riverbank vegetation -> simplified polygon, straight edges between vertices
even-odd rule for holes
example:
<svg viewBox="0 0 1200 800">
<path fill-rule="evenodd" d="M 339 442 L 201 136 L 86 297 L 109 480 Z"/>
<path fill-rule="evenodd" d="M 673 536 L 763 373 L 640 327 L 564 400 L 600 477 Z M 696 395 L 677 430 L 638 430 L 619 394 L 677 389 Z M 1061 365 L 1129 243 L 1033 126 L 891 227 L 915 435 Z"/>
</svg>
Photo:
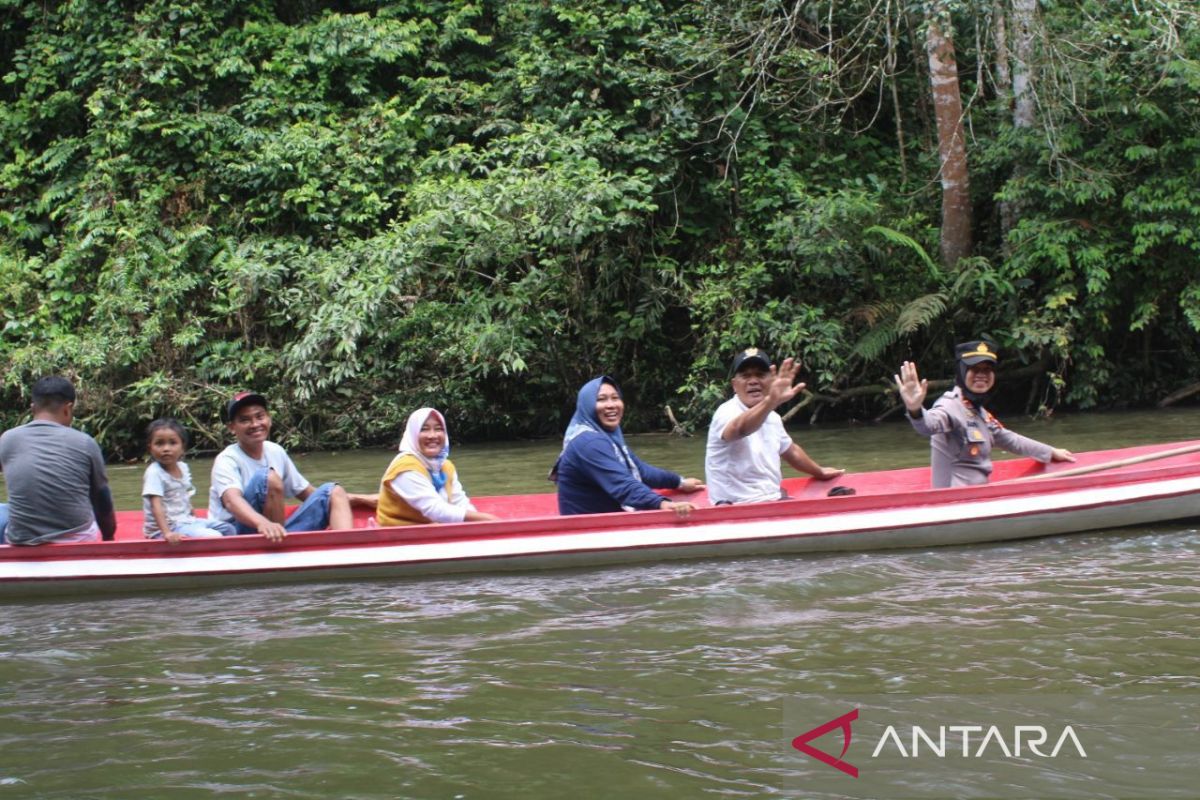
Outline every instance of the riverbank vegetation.
<svg viewBox="0 0 1200 800">
<path fill-rule="evenodd" d="M 632 427 L 663 428 L 667 404 L 684 427 L 702 428 L 722 395 L 730 354 L 748 344 L 802 358 L 811 390 L 795 418 L 880 418 L 897 406 L 886 385 L 901 360 L 914 357 L 931 377 L 946 377 L 953 343 L 983 333 L 997 339 L 1015 372 L 1007 405 L 1018 410 L 1150 404 L 1200 382 L 1200 14 L 1191 0 L 1091 0 L 1042 4 L 1032 0 L 847 0 L 475 1 L 0 0 L 0 346 L 5 424 L 18 423 L 30 379 L 57 370 L 77 378 L 88 427 L 112 453 L 137 453 L 144 422 L 166 413 L 185 419 L 201 444 L 220 440 L 220 405 L 232 390 L 251 387 L 271 397 L 281 437 L 293 445 L 328 447 L 391 441 L 412 407 L 440 406 L 458 437 L 505 437 L 559 433 L 582 382 L 604 371 L 625 383 Z"/>
</svg>

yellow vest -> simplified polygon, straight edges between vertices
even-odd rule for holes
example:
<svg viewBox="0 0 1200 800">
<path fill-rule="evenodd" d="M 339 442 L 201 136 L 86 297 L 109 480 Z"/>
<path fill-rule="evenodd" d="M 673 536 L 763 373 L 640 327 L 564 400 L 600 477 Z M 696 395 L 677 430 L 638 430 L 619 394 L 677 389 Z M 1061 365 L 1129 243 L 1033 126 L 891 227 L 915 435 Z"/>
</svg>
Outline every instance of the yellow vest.
<svg viewBox="0 0 1200 800">
<path fill-rule="evenodd" d="M 430 472 L 413 453 L 401 453 L 394 458 L 382 478 L 376 517 L 379 525 L 387 527 L 414 524 L 426 524 L 430 522 L 403 499 L 391 486 L 391 482 L 402 473 L 415 470 L 431 479 Z M 445 488 L 447 501 L 452 501 L 451 494 L 455 479 L 455 469 L 451 461 L 447 460 L 443 463 L 443 472 L 446 478 Z"/>
</svg>

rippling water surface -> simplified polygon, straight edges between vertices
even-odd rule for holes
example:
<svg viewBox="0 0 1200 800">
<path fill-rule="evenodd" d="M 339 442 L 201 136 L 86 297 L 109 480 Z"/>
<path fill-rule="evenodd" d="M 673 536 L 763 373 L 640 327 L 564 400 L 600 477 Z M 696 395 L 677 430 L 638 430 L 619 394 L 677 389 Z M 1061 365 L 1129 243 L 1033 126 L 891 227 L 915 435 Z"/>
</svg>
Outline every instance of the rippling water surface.
<svg viewBox="0 0 1200 800">
<path fill-rule="evenodd" d="M 793 767 L 783 703 L 797 694 L 964 694 L 985 697 L 1041 692 L 1141 693 L 1188 697 L 1200 693 L 1200 594 L 1196 587 L 1200 534 L 1193 523 L 1172 524 L 995 545 L 877 553 L 694 561 L 589 570 L 146 594 L 88 600 L 9 602 L 0 607 L 0 797 L 90 798 L 225 797 L 316 798 L 799 797 L 787 780 Z M 1200 437 L 1200 413 L 1099 415 L 1017 425 L 1022 431 L 1074 449 Z M 794 432 L 822 462 L 859 469 L 922 463 L 925 452 L 904 426 Z M 469 489 L 478 494 L 538 490 L 556 444 L 460 448 L 455 457 Z M 384 452 L 316 456 L 300 465 L 313 478 L 335 472 L 354 488 L 369 488 L 388 459 Z M 644 436 L 633 445 L 646 459 L 698 475 L 703 442 Z M 1089 764 L 1100 781 L 1096 796 L 1114 796 L 1124 777 L 1117 765 Z M 990 796 L 995 787 L 928 785 L 925 796 Z"/>
</svg>

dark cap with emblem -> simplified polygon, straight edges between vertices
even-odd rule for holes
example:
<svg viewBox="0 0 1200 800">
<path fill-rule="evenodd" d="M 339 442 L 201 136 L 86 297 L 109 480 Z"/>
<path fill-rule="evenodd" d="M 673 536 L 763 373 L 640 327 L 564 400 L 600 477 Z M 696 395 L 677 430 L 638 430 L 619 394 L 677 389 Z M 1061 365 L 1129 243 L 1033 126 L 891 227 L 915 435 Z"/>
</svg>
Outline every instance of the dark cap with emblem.
<svg viewBox="0 0 1200 800">
<path fill-rule="evenodd" d="M 744 367 L 748 365 L 756 365 L 765 370 L 769 370 L 772 362 L 769 356 L 765 353 L 756 348 L 749 348 L 738 353 L 733 359 L 730 374 L 735 375 Z"/>
<path fill-rule="evenodd" d="M 228 403 L 226 409 L 226 422 L 232 422 L 237 412 L 244 407 L 253 405 L 257 405 L 267 409 L 268 405 L 266 398 L 259 394 L 247 391 L 236 393 Z"/>
<path fill-rule="evenodd" d="M 973 366 L 985 362 L 994 364 L 998 362 L 998 355 L 994 343 L 984 340 L 977 340 L 958 344 L 955 349 L 956 358 L 967 366 Z"/>
</svg>

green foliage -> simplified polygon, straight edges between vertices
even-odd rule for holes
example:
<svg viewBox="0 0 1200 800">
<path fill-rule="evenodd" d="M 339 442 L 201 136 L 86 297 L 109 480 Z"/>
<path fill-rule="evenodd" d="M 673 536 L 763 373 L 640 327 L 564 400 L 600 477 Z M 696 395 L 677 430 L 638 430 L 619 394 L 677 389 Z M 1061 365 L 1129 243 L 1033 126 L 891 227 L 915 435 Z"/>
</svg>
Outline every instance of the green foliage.
<svg viewBox="0 0 1200 800">
<path fill-rule="evenodd" d="M 1196 373 L 1188 361 L 1195 357 L 1198 326 L 1189 298 L 1200 253 L 1200 186 L 1195 179 L 1200 162 L 1199 102 L 1200 15 L 1191 4 L 1161 3 L 1141 11 L 1123 4 L 1084 2 L 1081 15 L 1046 14 L 1051 40 L 1069 41 L 1084 57 L 1061 62 L 1075 90 L 1045 109 L 1055 128 L 1032 141 L 1003 140 L 996 147 L 1014 147 L 1037 168 L 1002 189 L 1002 195 L 1021 204 L 1024 216 L 1010 238 L 1006 273 L 1032 302 L 1023 303 L 1019 344 L 1046 348 L 1069 376 L 1066 400 L 1084 407 L 1124 400 L 1143 401 L 1166 395 Z"/>
</svg>

